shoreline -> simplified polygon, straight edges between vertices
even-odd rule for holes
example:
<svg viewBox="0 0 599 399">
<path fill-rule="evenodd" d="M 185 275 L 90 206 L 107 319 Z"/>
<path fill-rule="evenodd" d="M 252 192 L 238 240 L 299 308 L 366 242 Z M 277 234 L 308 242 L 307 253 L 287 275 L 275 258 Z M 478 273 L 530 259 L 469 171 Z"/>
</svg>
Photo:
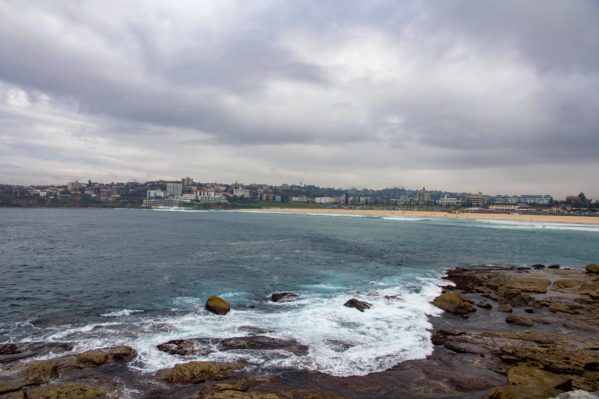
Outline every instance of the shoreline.
<svg viewBox="0 0 599 399">
<path fill-rule="evenodd" d="M 287 369 L 276 372 L 250 368 L 247 363 L 191 361 L 189 356 L 202 345 L 201 339 L 179 339 L 159 345 L 168 356 L 177 356 L 180 361 L 176 366 L 153 373 L 142 373 L 127 365 L 138 356 L 136 349 L 126 346 L 94 349 L 75 354 L 76 342 L 23 342 L 0 345 L 0 397 L 10 399 L 61 397 L 107 398 L 113 397 L 165 399 L 175 397 L 194 399 L 287 399 L 294 398 L 351 399 L 414 398 L 507 399 L 512 398 L 547 399 L 572 389 L 599 393 L 599 340 L 597 336 L 599 329 L 599 265 L 590 264 L 585 271 L 539 265 L 529 268 L 503 267 L 449 268 L 443 279 L 451 283 L 439 287 L 444 291 L 431 303 L 445 311 L 439 316 L 430 316 L 433 352 L 426 358 L 401 362 L 386 370 L 365 375 L 338 377 L 316 371 Z M 220 340 L 235 349 L 261 350 L 294 350 L 298 356 L 307 349 L 291 341 L 272 341 L 266 331 L 254 331 L 243 337 Z M 401 304 L 402 298 L 389 298 Z M 281 342 L 292 347 L 282 348 Z"/>
<path fill-rule="evenodd" d="M 237 210 L 247 212 L 272 212 L 281 213 L 314 214 L 349 215 L 358 215 L 388 217 L 404 217 L 423 218 L 446 219 L 479 220 L 509 221 L 516 222 L 545 223 L 568 224 L 593 225 L 599 225 L 599 217 L 587 216 L 553 215 L 504 214 L 496 213 L 454 213 L 434 211 L 402 210 L 376 210 L 342 209 L 306 208 L 268 208 L 254 209 L 248 208 Z"/>
</svg>

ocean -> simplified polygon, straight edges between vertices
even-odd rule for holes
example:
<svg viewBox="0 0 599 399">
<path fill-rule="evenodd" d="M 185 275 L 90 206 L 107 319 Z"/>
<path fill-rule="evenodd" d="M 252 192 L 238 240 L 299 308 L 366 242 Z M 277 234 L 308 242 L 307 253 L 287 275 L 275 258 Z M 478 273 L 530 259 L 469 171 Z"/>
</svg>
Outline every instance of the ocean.
<svg viewBox="0 0 599 399">
<path fill-rule="evenodd" d="M 248 327 L 267 328 L 269 337 L 292 338 L 309 347 L 308 356 L 297 356 L 288 352 L 215 352 L 193 358 L 199 360 L 245 360 L 257 368 L 317 370 L 336 376 L 362 375 L 388 368 L 404 360 L 422 358 L 431 352 L 430 319 L 441 312 L 429 303 L 440 291 L 444 270 L 455 266 L 492 265 L 529 266 L 538 262 L 579 268 L 599 259 L 599 226 L 471 220 L 322 215 L 231 211 L 172 211 L 109 209 L 0 209 L 0 343 L 23 341 L 75 341 L 77 350 L 124 344 L 134 347 L 140 355 L 128 366 L 146 372 L 177 364 L 182 359 L 156 350 L 158 344 L 177 338 L 212 337 L 224 338 L 247 335 Z M 231 303 L 232 311 L 225 316 L 212 315 L 203 309 L 207 296 L 218 294 Z M 272 293 L 290 290 L 300 295 L 294 302 L 271 303 L 268 299 Z M 351 297 L 372 302 L 373 308 L 362 313 L 342 305 Z M 400 296 L 399 300 L 387 300 L 385 296 Z"/>
</svg>

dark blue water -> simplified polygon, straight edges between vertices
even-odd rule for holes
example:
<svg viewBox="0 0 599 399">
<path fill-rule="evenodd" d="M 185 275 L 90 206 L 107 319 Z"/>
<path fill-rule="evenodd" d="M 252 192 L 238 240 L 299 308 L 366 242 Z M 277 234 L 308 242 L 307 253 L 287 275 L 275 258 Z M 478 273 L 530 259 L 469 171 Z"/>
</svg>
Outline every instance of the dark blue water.
<svg viewBox="0 0 599 399">
<path fill-rule="evenodd" d="M 376 217 L 368 218 L 229 212 L 179 212 L 134 210 L 69 209 L 0 209 L 0 341 L 14 340 L 59 329 L 63 326 L 80 326 L 118 318 L 105 315 L 122 310 L 136 310 L 137 322 L 176 314 L 179 318 L 201 313 L 202 302 L 210 294 L 223 294 L 248 321 L 255 314 L 303 312 L 309 304 L 300 304 L 293 308 L 272 308 L 264 299 L 275 291 L 293 290 L 315 300 L 336 298 L 351 293 L 398 287 L 416 292 L 422 279 L 438 277 L 444 268 L 482 264 L 530 265 L 536 263 L 556 263 L 577 267 L 599 259 L 599 229 L 590 227 L 575 230 L 568 227 L 498 224 L 473 221 L 439 220 L 390 220 Z M 124 314 L 122 322 L 130 321 L 133 316 Z"/>
</svg>

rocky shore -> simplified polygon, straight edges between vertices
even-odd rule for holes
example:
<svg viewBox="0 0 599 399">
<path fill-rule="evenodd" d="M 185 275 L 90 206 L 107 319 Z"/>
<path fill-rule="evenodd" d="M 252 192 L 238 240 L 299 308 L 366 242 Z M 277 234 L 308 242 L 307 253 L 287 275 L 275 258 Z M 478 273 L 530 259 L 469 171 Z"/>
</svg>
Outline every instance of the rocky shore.
<svg viewBox="0 0 599 399">
<path fill-rule="evenodd" d="M 255 328 L 241 329 L 248 335 L 223 339 L 206 338 L 182 339 L 161 343 L 158 349 L 181 360 L 175 367 L 148 374 L 141 373 L 130 366 L 136 356 L 135 350 L 125 345 L 73 354 L 74 344 L 69 342 L 0 344 L 0 399 L 82 398 L 228 398 L 251 399 L 342 398 L 480 398 L 503 399 L 584 398 L 599 397 L 599 265 L 588 265 L 586 270 L 565 269 L 557 266 L 536 265 L 532 268 L 486 267 L 448 270 L 443 292 L 433 303 L 446 311 L 441 317 L 432 318 L 434 351 L 427 359 L 407 361 L 385 371 L 364 376 L 336 377 L 317 372 L 291 370 L 268 372 L 249 364 L 192 361 L 190 356 L 207 354 L 213 351 L 241 350 L 284 351 L 297 356 L 307 355 L 309 348 L 292 339 L 277 339 L 269 336 L 269 331 Z M 207 306 L 209 310 L 227 317 L 228 305 L 212 297 Z M 348 298 L 346 306 L 368 313 L 371 304 Z M 297 294 L 273 295 L 273 300 L 293 300 Z M 339 350 L 345 350 L 343 342 L 339 342 Z"/>
</svg>

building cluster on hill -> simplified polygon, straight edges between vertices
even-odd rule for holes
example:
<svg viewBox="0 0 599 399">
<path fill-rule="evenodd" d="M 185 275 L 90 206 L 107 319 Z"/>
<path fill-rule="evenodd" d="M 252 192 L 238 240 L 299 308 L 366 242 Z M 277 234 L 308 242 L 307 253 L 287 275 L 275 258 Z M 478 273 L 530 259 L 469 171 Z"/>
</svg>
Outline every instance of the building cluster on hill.
<svg viewBox="0 0 599 399">
<path fill-rule="evenodd" d="M 349 189 L 327 188 L 310 185 L 286 185 L 274 186 L 263 184 L 242 184 L 200 183 L 189 177 L 174 181 L 161 180 L 145 182 L 107 183 L 71 181 L 64 185 L 24 186 L 0 185 L 0 206 L 87 206 L 174 207 L 178 206 L 189 207 L 279 206 L 305 206 L 331 208 L 391 208 L 408 207 L 435 208 L 460 211 L 474 210 L 492 212 L 523 212 L 586 213 L 599 209 L 599 203 L 589 199 L 583 194 L 568 196 L 563 200 L 557 200 L 549 195 L 498 195 L 492 196 L 481 193 L 455 193 L 439 191 L 411 190 L 403 188 L 367 189 Z"/>
</svg>

